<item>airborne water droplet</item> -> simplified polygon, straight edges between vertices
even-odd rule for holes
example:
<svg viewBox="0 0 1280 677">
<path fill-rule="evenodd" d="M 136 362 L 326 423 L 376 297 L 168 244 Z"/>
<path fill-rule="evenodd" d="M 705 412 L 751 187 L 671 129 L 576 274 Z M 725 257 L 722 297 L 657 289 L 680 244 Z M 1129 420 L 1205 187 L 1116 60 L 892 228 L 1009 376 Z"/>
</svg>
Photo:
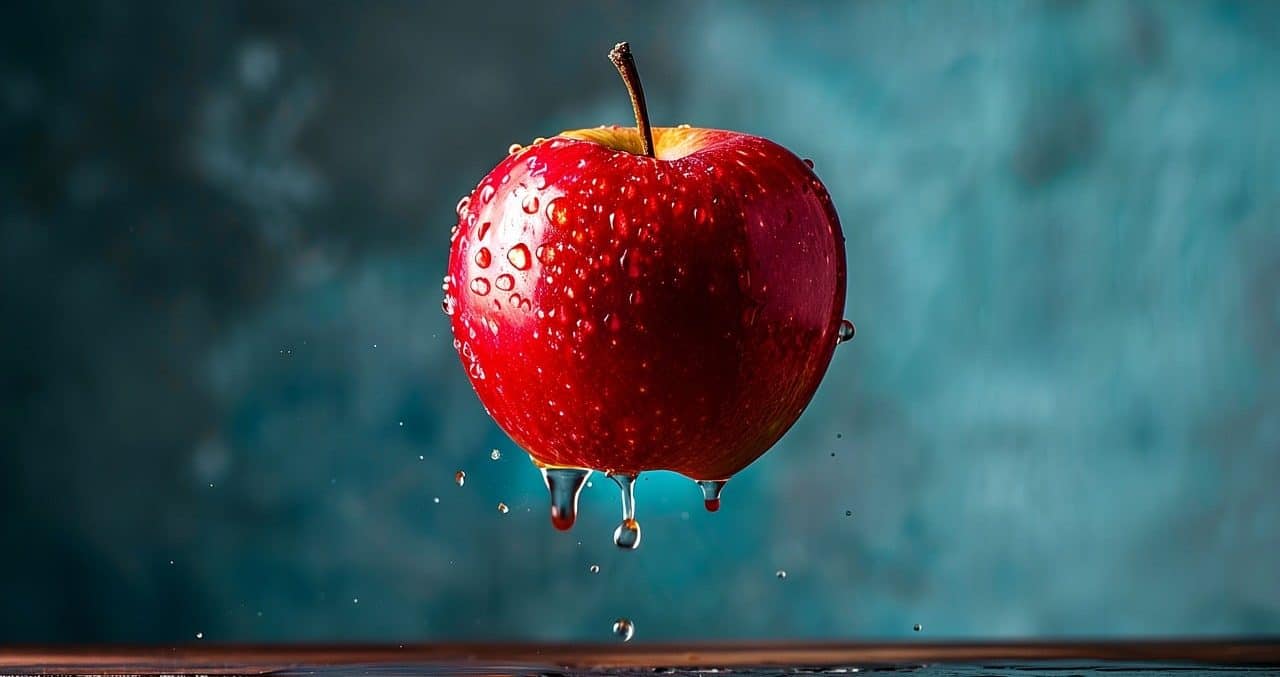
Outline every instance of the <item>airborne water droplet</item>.
<svg viewBox="0 0 1280 677">
<path fill-rule="evenodd" d="M 922 631 L 922 625 L 920 624 L 914 624 L 913 627 L 913 631 L 918 632 Z"/>
<path fill-rule="evenodd" d="M 629 619 L 623 618 L 618 618 L 613 625 L 613 633 L 624 642 L 630 641 L 634 635 L 634 624 Z"/>
<path fill-rule="evenodd" d="M 552 524 L 557 530 L 566 531 L 572 527 L 576 519 L 578 501 L 581 490 L 592 471 L 578 468 L 554 468 L 542 467 L 541 472 L 550 495 L 551 503 L 550 511 Z"/>
<path fill-rule="evenodd" d="M 495 279 L 495 283 L 498 289 L 504 291 L 510 291 L 514 286 L 514 278 L 509 274 L 504 274 Z"/>
<path fill-rule="evenodd" d="M 852 339 L 856 333 L 856 329 L 853 323 L 847 319 L 841 321 L 838 331 L 837 338 L 837 343 L 843 343 Z"/>
<path fill-rule="evenodd" d="M 785 580 L 788 574 L 785 570 L 779 569 L 775 574 L 777 578 L 781 580 Z"/>
<path fill-rule="evenodd" d="M 497 509 L 500 513 L 505 514 L 509 513 L 509 508 L 504 502 L 499 502 L 497 505 Z"/>
<path fill-rule="evenodd" d="M 490 290 L 490 284 L 486 278 L 476 278 L 471 281 L 470 288 L 471 290 L 478 295 L 483 296 L 488 294 Z"/>
<path fill-rule="evenodd" d="M 599 565 L 597 564 L 592 564 L 589 568 L 590 573 L 595 574 L 599 573 L 600 569 Z"/>
<path fill-rule="evenodd" d="M 509 250 L 507 256 L 510 263 L 518 270 L 527 270 L 530 266 L 530 253 L 528 247 L 522 243 L 518 243 Z"/>
<path fill-rule="evenodd" d="M 621 473 L 610 473 L 609 477 L 613 479 L 621 491 L 623 519 L 614 532 L 614 544 L 620 548 L 632 550 L 638 548 L 641 537 L 640 527 L 635 518 L 634 483 L 637 475 Z"/>
<path fill-rule="evenodd" d="M 709 512 L 716 512 L 720 509 L 721 501 L 720 496 L 723 488 L 728 480 L 704 480 L 696 482 L 702 491 L 704 499 L 704 507 Z"/>
<path fill-rule="evenodd" d="M 455 474 L 455 483 L 461 488 L 465 483 L 466 477 L 466 473 L 462 470 L 458 470 Z"/>
<path fill-rule="evenodd" d="M 481 268 L 486 268 L 491 264 L 492 256 L 490 251 L 487 247 L 482 247 L 477 250 L 474 260 L 477 266 Z"/>
<path fill-rule="evenodd" d="M 491 460 L 495 461 L 500 460 L 501 456 L 501 451 L 495 448 L 491 451 L 490 456 Z"/>
</svg>

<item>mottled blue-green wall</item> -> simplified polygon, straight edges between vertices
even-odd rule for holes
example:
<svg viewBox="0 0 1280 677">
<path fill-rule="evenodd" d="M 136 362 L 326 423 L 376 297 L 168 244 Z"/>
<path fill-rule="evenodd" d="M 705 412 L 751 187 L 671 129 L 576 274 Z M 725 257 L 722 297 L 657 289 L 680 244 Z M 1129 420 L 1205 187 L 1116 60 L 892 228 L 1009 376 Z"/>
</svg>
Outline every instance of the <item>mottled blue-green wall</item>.
<svg viewBox="0 0 1280 677">
<path fill-rule="evenodd" d="M 16 3 L 0 20 L 0 312 L 0 642 L 348 639 L 607 640 L 614 617 L 632 617 L 640 640 L 1214 634 L 1280 634 L 1280 3 L 1098 2 L 776 3 Z M 628 554 L 611 546 L 618 496 L 603 477 L 584 492 L 582 521 L 570 535 L 550 529 L 539 475 L 482 412 L 453 353 L 438 291 L 455 202 L 515 143 L 567 128 L 628 121 L 628 101 L 603 53 L 618 39 L 632 40 L 658 121 L 732 128 L 767 136 L 814 160 L 840 211 L 848 241 L 848 311 L 859 336 L 840 350 L 812 406 L 779 446 L 728 485 L 721 513 L 704 514 L 692 485 L 660 473 L 638 484 L 644 547 Z"/>
</svg>

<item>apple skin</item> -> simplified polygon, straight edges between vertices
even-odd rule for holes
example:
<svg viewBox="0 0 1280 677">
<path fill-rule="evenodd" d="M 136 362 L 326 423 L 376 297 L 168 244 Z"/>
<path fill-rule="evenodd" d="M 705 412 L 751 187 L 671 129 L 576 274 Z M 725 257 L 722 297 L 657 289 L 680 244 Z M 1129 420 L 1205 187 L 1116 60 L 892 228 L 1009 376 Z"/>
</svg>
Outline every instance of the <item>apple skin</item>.
<svg viewBox="0 0 1280 677">
<path fill-rule="evenodd" d="M 828 193 L 806 162 L 765 138 L 721 130 L 656 128 L 657 158 L 616 149 L 640 138 L 633 129 L 608 128 L 565 133 L 509 154 L 459 205 L 444 288 L 456 349 L 483 405 L 499 426 L 539 464 L 631 473 L 664 468 L 697 480 L 727 479 L 762 455 L 790 428 L 810 401 L 833 355 L 843 312 L 846 277 L 843 233 Z"/>
</svg>

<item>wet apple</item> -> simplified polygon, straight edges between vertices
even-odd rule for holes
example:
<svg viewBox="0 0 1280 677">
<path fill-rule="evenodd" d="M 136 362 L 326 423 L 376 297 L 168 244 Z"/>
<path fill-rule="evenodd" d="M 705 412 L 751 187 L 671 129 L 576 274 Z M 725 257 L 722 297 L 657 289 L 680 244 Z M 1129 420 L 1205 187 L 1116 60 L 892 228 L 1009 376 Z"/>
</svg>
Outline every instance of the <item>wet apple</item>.
<svg viewBox="0 0 1280 677">
<path fill-rule="evenodd" d="M 708 509 L 717 510 L 723 483 L 768 450 L 792 426 L 813 396 L 839 342 L 852 336 L 852 325 L 842 320 L 846 276 L 843 235 L 829 195 L 809 164 L 773 141 L 740 132 L 690 127 L 650 127 L 630 51 L 623 42 L 610 54 L 627 83 L 637 115 L 637 128 L 607 127 L 569 131 L 512 150 L 458 205 L 443 300 L 459 355 L 480 401 L 499 426 L 542 467 L 552 498 L 552 521 L 563 530 L 573 525 L 577 495 L 590 470 L 609 472 L 625 491 L 623 531 L 633 522 L 632 479 L 643 470 L 673 470 L 701 483 Z M 633 539 L 624 532 L 614 540 L 639 543 L 638 524 Z"/>
</svg>

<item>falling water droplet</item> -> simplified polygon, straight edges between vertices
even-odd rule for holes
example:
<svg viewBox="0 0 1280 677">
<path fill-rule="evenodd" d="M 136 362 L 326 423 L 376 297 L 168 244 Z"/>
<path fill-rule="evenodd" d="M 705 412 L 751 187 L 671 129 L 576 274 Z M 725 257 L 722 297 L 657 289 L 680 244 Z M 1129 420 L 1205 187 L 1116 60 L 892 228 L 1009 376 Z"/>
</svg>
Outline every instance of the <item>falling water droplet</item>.
<svg viewBox="0 0 1280 677">
<path fill-rule="evenodd" d="M 514 278 L 509 274 L 502 274 L 495 280 L 495 284 L 499 290 L 506 291 L 510 291 L 514 286 Z"/>
<path fill-rule="evenodd" d="M 913 631 L 918 632 L 922 631 L 922 625 L 917 623 L 913 625 Z"/>
<path fill-rule="evenodd" d="M 623 618 L 618 618 L 613 625 L 613 633 L 624 642 L 630 641 L 634 635 L 634 624 L 629 619 Z"/>
<path fill-rule="evenodd" d="M 599 573 L 601 567 L 597 564 L 592 564 L 589 568 L 590 573 L 595 574 Z"/>
<path fill-rule="evenodd" d="M 551 498 L 551 521 L 556 530 L 567 531 L 572 527 L 576 519 L 578 501 L 581 490 L 592 471 L 578 468 L 558 468 L 542 467 L 541 472 Z"/>
<path fill-rule="evenodd" d="M 499 502 L 497 505 L 497 510 L 502 514 L 506 514 L 509 512 L 509 508 L 504 502 Z"/>
<path fill-rule="evenodd" d="M 462 470 L 458 470 L 455 474 L 455 483 L 460 487 L 464 486 L 466 478 L 466 473 Z"/>
<path fill-rule="evenodd" d="M 490 284 L 487 279 L 481 277 L 473 279 L 470 285 L 470 290 L 478 295 L 483 296 L 488 294 L 490 290 Z"/>
<path fill-rule="evenodd" d="M 721 503 L 720 496 L 723 488 L 728 480 L 704 480 L 696 482 L 702 491 L 704 499 L 704 507 L 709 512 L 715 512 L 719 510 Z"/>
<path fill-rule="evenodd" d="M 635 518 L 634 485 L 636 474 L 610 473 L 609 477 L 613 479 L 621 491 L 623 516 L 622 521 L 614 532 L 614 544 L 620 548 L 632 550 L 638 548 L 641 537 L 640 527 Z"/>
<path fill-rule="evenodd" d="M 536 194 L 530 193 L 525 196 L 522 202 L 522 209 L 529 214 L 535 214 L 538 210 L 539 204 L 539 200 Z"/>
<path fill-rule="evenodd" d="M 777 578 L 781 580 L 785 580 L 788 574 L 785 570 L 779 569 L 775 574 Z"/>
<path fill-rule="evenodd" d="M 500 450 L 496 449 L 491 450 L 490 456 L 491 460 L 496 461 L 500 459 L 502 455 Z"/>
<path fill-rule="evenodd" d="M 481 268 L 486 268 L 490 265 L 492 258 L 490 250 L 486 247 L 481 247 L 476 253 L 474 258 L 475 264 Z"/>
<path fill-rule="evenodd" d="M 528 247 L 522 243 L 518 243 L 509 250 L 507 256 L 509 262 L 518 270 L 527 270 L 530 266 L 530 253 Z"/>
<path fill-rule="evenodd" d="M 838 331 L 837 343 L 843 343 L 852 339 L 856 332 L 854 324 L 847 319 L 841 321 Z"/>
</svg>

